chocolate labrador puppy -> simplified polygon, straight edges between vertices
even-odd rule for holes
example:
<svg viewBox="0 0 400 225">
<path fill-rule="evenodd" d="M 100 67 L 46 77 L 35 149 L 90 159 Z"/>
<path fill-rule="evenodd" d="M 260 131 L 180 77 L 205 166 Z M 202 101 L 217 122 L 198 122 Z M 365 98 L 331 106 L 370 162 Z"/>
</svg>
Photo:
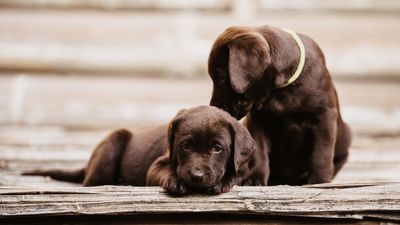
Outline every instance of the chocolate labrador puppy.
<svg viewBox="0 0 400 225">
<path fill-rule="evenodd" d="M 169 126 L 160 126 L 137 130 L 118 130 L 112 133 L 95 148 L 86 168 L 77 170 L 41 170 L 28 172 L 24 175 L 34 175 L 49 176 L 54 179 L 81 183 L 85 186 L 91 186 L 112 184 L 142 186 L 146 185 L 146 177 L 147 173 L 147 185 L 160 185 L 174 194 L 182 194 L 194 191 L 206 191 L 210 193 L 227 192 L 234 184 L 254 184 L 263 185 L 267 182 L 266 178 L 256 174 L 266 174 L 262 156 L 254 154 L 256 145 L 248 130 L 227 113 L 215 107 L 207 106 L 201 106 L 190 109 L 182 110 L 173 120 Z"/>
<path fill-rule="evenodd" d="M 233 185 L 267 185 L 268 168 L 265 162 L 267 154 L 260 151 L 256 151 L 256 145 L 248 130 L 226 112 L 215 107 L 203 106 L 179 112 L 175 118 L 170 124 L 168 132 L 169 140 L 169 152 L 155 161 L 150 168 L 147 178 L 147 185 L 159 185 L 170 192 L 176 194 L 185 194 L 194 191 L 207 192 L 212 194 L 216 194 L 230 190 Z"/>
<path fill-rule="evenodd" d="M 256 141 L 260 151 L 269 151 L 269 158 L 270 176 L 268 181 L 269 185 L 284 184 L 297 185 L 330 182 L 346 161 L 351 140 L 351 132 L 349 126 L 343 122 L 340 112 L 337 94 L 326 65 L 324 56 L 318 45 L 308 36 L 268 26 L 257 27 L 231 27 L 225 30 L 216 40 L 210 52 L 208 66 L 210 76 L 214 84 L 212 99 L 210 104 L 222 108 L 238 119 L 247 115 L 245 124 Z"/>
</svg>

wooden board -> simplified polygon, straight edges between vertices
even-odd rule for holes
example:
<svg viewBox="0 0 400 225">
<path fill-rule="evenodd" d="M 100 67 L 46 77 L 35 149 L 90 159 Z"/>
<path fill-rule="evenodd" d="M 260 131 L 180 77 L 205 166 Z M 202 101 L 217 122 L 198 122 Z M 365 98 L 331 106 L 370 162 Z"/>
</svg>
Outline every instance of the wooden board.
<svg viewBox="0 0 400 225">
<path fill-rule="evenodd" d="M 387 219 L 400 221 L 400 183 L 388 183 L 378 184 L 331 185 L 318 186 L 283 186 L 261 187 L 234 187 L 232 191 L 224 194 L 214 196 L 194 195 L 183 197 L 170 197 L 161 189 L 156 187 L 104 186 L 84 188 L 82 187 L 34 188 L 0 187 L 0 217 L 7 218 L 30 216 L 62 216 L 85 215 L 131 215 L 150 214 L 210 213 L 255 215 L 315 217 L 328 218 L 340 218 L 363 219 L 370 218 Z"/>
</svg>

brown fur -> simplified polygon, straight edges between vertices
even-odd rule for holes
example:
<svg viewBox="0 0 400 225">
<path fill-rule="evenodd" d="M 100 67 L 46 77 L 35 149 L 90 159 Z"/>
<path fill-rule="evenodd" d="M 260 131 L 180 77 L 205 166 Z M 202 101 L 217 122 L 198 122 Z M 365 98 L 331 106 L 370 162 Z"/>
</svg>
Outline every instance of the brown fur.
<svg viewBox="0 0 400 225">
<path fill-rule="evenodd" d="M 231 27 L 224 31 L 216 40 L 209 55 L 209 72 L 214 84 L 212 99 L 210 104 L 224 109 L 239 119 L 247 115 L 245 124 L 258 144 L 259 151 L 268 152 L 270 173 L 269 184 L 298 184 L 330 182 L 346 161 L 351 140 L 350 128 L 341 118 L 336 91 L 325 63 L 325 58 L 319 47 L 312 39 L 305 35 L 299 34 L 306 49 L 306 61 L 305 66 L 299 78 L 289 86 L 282 88 L 277 88 L 286 82 L 293 74 L 297 67 L 299 60 L 299 49 L 293 38 L 287 33 L 280 29 L 268 26 L 258 27 Z"/>
<path fill-rule="evenodd" d="M 150 167 L 147 179 L 147 185 L 159 185 L 168 191 L 174 194 L 184 194 L 195 191 L 205 192 L 215 194 L 229 191 L 233 185 L 266 185 L 268 175 L 265 172 L 263 157 L 256 154 L 256 145 L 250 134 L 245 127 L 227 113 L 215 107 L 205 106 L 180 111 L 169 126 L 169 147 L 170 151 L 160 158 Z M 252 176 L 259 173 L 263 173 L 264 175 Z"/>
<path fill-rule="evenodd" d="M 234 185 L 248 184 L 265 185 L 267 175 L 255 177 L 251 174 L 263 172 L 264 168 L 260 168 L 262 158 L 254 154 L 256 145 L 247 129 L 227 113 L 215 107 L 207 106 L 202 106 L 183 110 L 171 121 L 169 128 L 165 125 L 133 130 L 121 129 L 113 132 L 96 147 L 85 169 L 75 170 L 39 170 L 23 173 L 27 175 L 34 175 L 49 176 L 55 179 L 74 182 L 82 182 L 83 186 L 110 185 L 127 185 L 142 186 L 146 185 L 146 175 L 147 177 L 147 185 L 160 185 L 170 192 L 176 194 L 183 194 L 195 191 L 205 192 L 214 194 L 228 191 Z M 190 141 L 190 149 L 182 152 L 181 143 L 183 139 Z"/>
<path fill-rule="evenodd" d="M 166 151 L 168 145 L 167 138 L 167 125 L 163 125 L 133 130 L 120 129 L 113 132 L 109 135 L 95 148 L 87 165 L 86 168 L 77 170 L 63 170 L 57 169 L 29 171 L 23 175 L 33 175 L 48 176 L 54 179 L 80 183 L 84 186 L 111 185 L 125 185 L 144 186 L 146 183 L 146 176 L 148 169 L 153 162 Z"/>
</svg>

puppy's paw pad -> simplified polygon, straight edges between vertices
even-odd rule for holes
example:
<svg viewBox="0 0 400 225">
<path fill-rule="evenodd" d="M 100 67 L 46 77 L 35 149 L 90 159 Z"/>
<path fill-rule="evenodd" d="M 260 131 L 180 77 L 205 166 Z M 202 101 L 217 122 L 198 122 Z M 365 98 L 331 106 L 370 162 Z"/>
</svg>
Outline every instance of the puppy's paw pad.
<svg viewBox="0 0 400 225">
<path fill-rule="evenodd" d="M 188 193 L 188 189 L 186 187 L 183 183 L 179 181 L 179 179 L 174 176 L 172 176 L 165 179 L 162 185 L 163 188 L 170 193 L 173 194 L 179 195 Z"/>
<path fill-rule="evenodd" d="M 221 185 L 218 185 L 214 186 L 210 188 L 207 190 L 207 194 L 214 195 L 220 194 L 222 191 L 222 187 Z"/>
<path fill-rule="evenodd" d="M 225 193 L 229 191 L 230 191 L 233 186 L 231 183 L 224 184 L 220 183 L 221 184 L 218 184 L 214 186 L 209 189 L 208 188 L 208 193 L 211 194 L 218 194 Z"/>
<path fill-rule="evenodd" d="M 252 180 L 251 179 L 247 179 L 242 182 L 242 186 L 253 186 L 254 184 Z"/>
<path fill-rule="evenodd" d="M 222 188 L 222 193 L 224 193 L 228 192 L 232 189 L 233 185 L 224 185 Z"/>
</svg>

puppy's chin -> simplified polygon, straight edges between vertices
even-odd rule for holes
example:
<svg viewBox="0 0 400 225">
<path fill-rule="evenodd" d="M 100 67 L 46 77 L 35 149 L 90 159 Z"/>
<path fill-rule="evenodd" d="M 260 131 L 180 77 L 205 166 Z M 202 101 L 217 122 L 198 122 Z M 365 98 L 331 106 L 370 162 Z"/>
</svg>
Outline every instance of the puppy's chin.
<svg viewBox="0 0 400 225">
<path fill-rule="evenodd" d="M 194 190 L 200 190 L 207 189 L 216 185 L 217 181 L 211 181 L 207 180 L 203 181 L 193 181 L 192 179 L 188 178 L 182 178 L 182 180 L 186 186 L 187 186 Z"/>
<path fill-rule="evenodd" d="M 229 112 L 232 116 L 238 120 L 242 119 L 245 115 L 246 116 L 249 111 L 249 109 L 244 109 L 236 108 L 232 108 L 234 109 L 230 109 Z"/>
<path fill-rule="evenodd" d="M 246 116 L 248 112 L 249 111 L 241 111 L 235 116 L 234 117 L 238 120 L 239 120 Z"/>
<path fill-rule="evenodd" d="M 207 177 L 202 181 L 197 181 L 190 178 L 190 176 L 186 176 L 182 174 L 184 176 L 180 176 L 178 175 L 185 185 L 196 191 L 202 192 L 200 191 L 208 189 L 214 186 L 218 183 L 220 179 L 217 179 L 215 176 Z"/>
<path fill-rule="evenodd" d="M 187 186 L 194 190 L 199 191 L 205 190 L 210 188 L 216 185 L 216 183 L 215 182 L 211 183 L 206 183 L 202 182 L 202 183 L 195 182 L 189 181 L 191 182 L 184 182 Z"/>
</svg>

